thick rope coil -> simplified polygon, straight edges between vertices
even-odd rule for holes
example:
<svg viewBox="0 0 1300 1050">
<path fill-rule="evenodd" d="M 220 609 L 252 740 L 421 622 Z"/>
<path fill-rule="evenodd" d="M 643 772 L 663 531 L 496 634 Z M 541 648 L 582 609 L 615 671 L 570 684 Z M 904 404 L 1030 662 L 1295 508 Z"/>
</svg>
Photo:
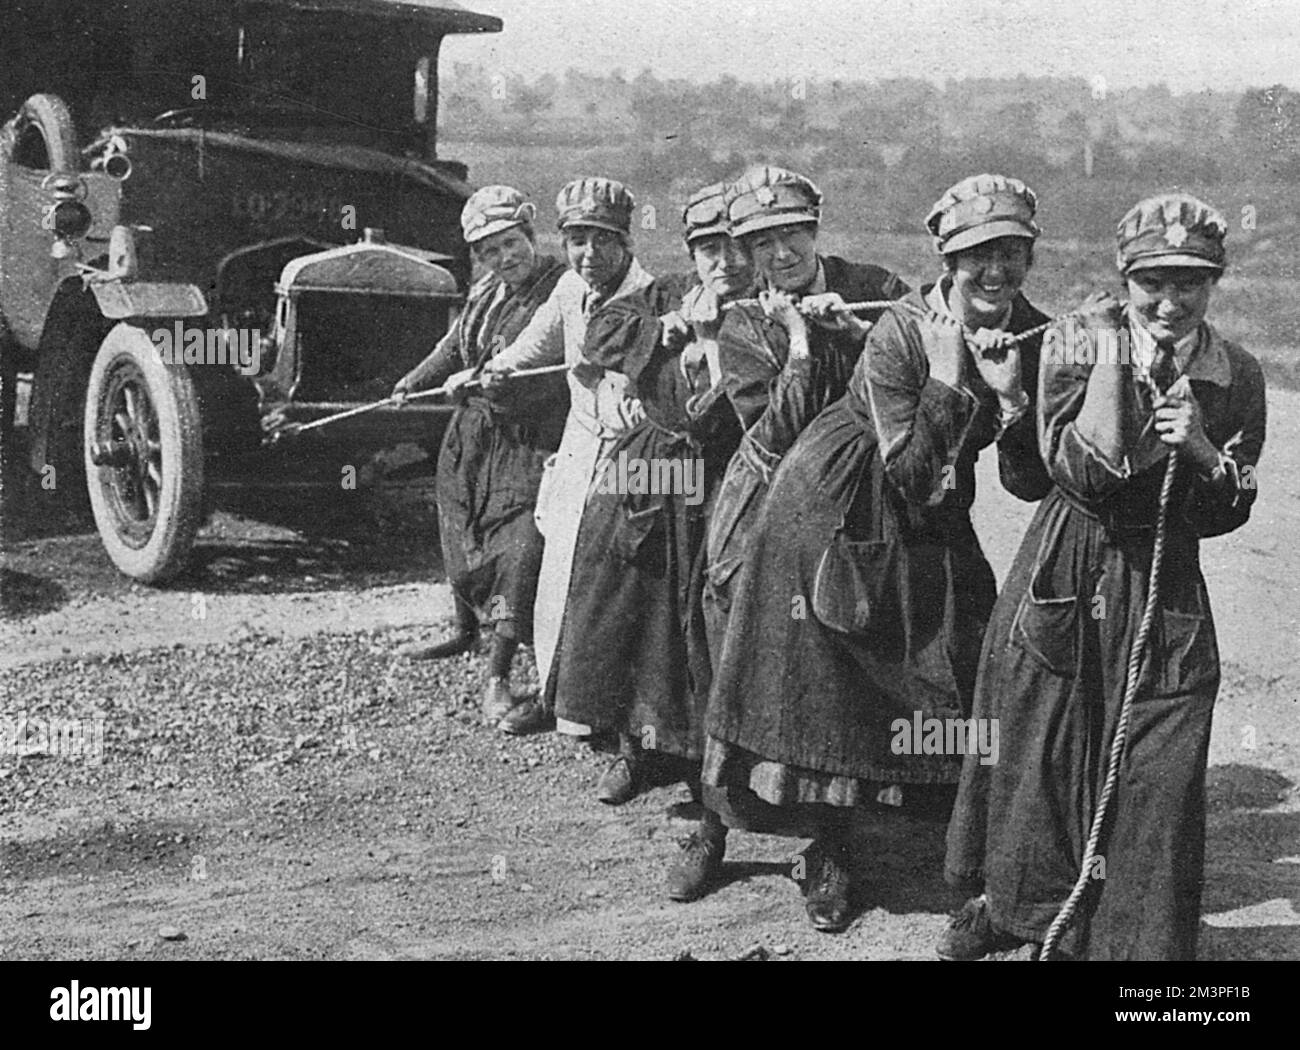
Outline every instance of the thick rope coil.
<svg viewBox="0 0 1300 1050">
<path fill-rule="evenodd" d="M 1171 448 L 1160 494 L 1158 514 L 1144 611 L 1129 654 L 1125 692 L 1110 751 L 1106 779 L 1097 803 L 1078 878 L 1072 891 L 1049 927 L 1039 955 L 1040 962 L 1048 959 L 1071 922 L 1092 880 L 1090 869 L 1099 849 L 1105 821 L 1119 778 L 1132 708 L 1138 688 L 1141 666 L 1158 601 L 1160 569 L 1165 545 L 1168 510 L 1177 466 L 1177 450 Z"/>
</svg>

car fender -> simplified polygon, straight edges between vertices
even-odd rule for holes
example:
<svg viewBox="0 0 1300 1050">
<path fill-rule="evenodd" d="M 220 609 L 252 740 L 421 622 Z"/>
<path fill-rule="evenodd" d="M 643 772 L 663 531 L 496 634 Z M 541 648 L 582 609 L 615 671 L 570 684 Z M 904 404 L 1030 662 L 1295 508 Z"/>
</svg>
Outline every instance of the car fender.
<svg viewBox="0 0 1300 1050">
<path fill-rule="evenodd" d="M 111 320 L 127 320 L 141 318 L 181 318 L 206 316 L 208 312 L 207 301 L 202 291 L 194 284 L 109 280 L 91 280 L 89 286 L 104 317 Z"/>
<path fill-rule="evenodd" d="M 79 430 L 81 405 L 94 356 L 110 325 L 105 321 L 93 297 L 86 292 L 79 278 L 65 279 L 56 292 L 44 322 L 35 356 L 33 383 L 28 417 L 30 466 L 38 472 L 54 453 L 55 435 L 62 421 L 68 421 Z"/>
</svg>

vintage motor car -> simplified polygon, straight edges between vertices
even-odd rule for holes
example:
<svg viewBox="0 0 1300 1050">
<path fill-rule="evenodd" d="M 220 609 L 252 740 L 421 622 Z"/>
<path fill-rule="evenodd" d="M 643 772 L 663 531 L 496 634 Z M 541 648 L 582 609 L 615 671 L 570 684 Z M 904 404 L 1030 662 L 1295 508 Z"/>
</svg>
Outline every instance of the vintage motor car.
<svg viewBox="0 0 1300 1050">
<path fill-rule="evenodd" d="M 122 573 L 158 584 L 182 571 L 204 517 L 234 490 L 333 487 L 371 451 L 410 440 L 435 448 L 449 408 L 429 403 L 377 410 L 306 439 L 269 443 L 268 433 L 385 397 L 397 380 L 434 345 L 455 317 L 471 274 L 457 219 L 471 188 L 464 165 L 436 156 L 437 59 L 445 34 L 500 31 L 501 21 L 441 0 L 20 0 L 9 5 L 0 44 L 0 104 L 15 115 L 0 130 L 0 412 L 10 449 L 16 373 L 33 373 L 28 420 L 29 466 L 58 487 L 85 484 L 103 546 Z"/>
</svg>

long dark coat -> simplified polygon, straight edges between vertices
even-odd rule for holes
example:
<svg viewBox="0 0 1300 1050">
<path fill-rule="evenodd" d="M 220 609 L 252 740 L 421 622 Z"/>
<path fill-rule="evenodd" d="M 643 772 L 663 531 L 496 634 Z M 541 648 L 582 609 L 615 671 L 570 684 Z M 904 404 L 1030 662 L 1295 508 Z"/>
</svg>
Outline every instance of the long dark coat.
<svg viewBox="0 0 1300 1050">
<path fill-rule="evenodd" d="M 810 360 L 790 360 L 788 332 L 778 323 L 765 317 L 760 308 L 744 307 L 730 312 L 719 333 L 719 357 L 727 395 L 746 433 L 727 471 L 708 525 L 705 611 L 711 652 L 716 660 L 721 648 L 730 609 L 733 577 L 745 559 L 746 540 L 778 463 L 813 417 L 843 395 L 862 350 L 862 343 L 851 335 L 809 325 Z M 876 265 L 850 263 L 836 256 L 821 257 L 828 291 L 839 293 L 847 303 L 902 298 L 910 289 L 898 276 Z M 858 316 L 875 323 L 884 311 L 878 309 Z"/>
<path fill-rule="evenodd" d="M 531 637 L 533 609 L 543 544 L 532 517 L 545 459 L 557 448 L 568 409 L 568 389 L 563 376 L 546 376 L 511 385 L 498 400 L 473 395 L 451 415 L 439 453 L 435 486 L 445 572 L 455 593 L 495 622 L 510 622 L 516 637 L 526 643 Z M 498 298 L 503 282 L 490 274 L 475 285 L 459 318 L 435 350 L 407 376 L 410 391 L 435 387 L 459 370 L 479 367 L 513 342 L 551 292 L 566 269 L 555 259 L 542 257 L 529 283 Z"/>
<path fill-rule="evenodd" d="M 1150 428 L 1151 398 L 1127 370 L 1048 362 L 1043 369 L 1040 408 L 1042 452 L 1056 486 L 1037 510 L 1000 596 L 983 645 L 974 716 L 999 721 L 1002 754 L 997 765 L 966 763 L 948 835 L 947 878 L 970 891 L 985 889 L 995 924 L 1039 943 L 1074 884 L 1105 775 L 1132 642 L 1145 605 L 1157 508 L 1167 455 Z M 1215 487 L 1180 460 L 1170 509 L 1158 607 L 1128 731 L 1128 741 L 1096 885 L 1063 947 L 1075 954 L 1108 959 L 1188 959 L 1195 958 L 1205 843 L 1204 787 L 1212 710 L 1219 683 L 1219 661 L 1212 616 L 1198 557 L 1199 539 L 1234 530 L 1247 521 L 1256 493 L 1254 471 L 1265 436 L 1265 396 L 1262 372 L 1255 359 L 1205 325 L 1185 373 L 1202 410 L 1207 436 L 1216 447 L 1228 449 L 1239 476 Z M 1128 464 L 1110 463 L 1079 421 L 1087 388 L 1104 381 L 1129 427 Z"/>
<path fill-rule="evenodd" d="M 998 438 L 998 398 L 979 376 L 957 325 L 894 307 L 873 328 L 846 395 L 814 420 L 781 462 L 750 538 L 708 710 L 705 783 L 780 806 L 820 803 L 856 805 L 873 799 L 879 784 L 955 783 L 961 757 L 896 751 L 896 720 L 964 718 L 969 712 L 980 642 L 995 599 L 995 580 L 970 524 L 977 454 Z M 910 572 L 891 577 L 869 630 L 846 634 L 819 621 L 814 595 L 822 556 L 843 523 L 854 541 L 896 536 L 911 558 Z M 1040 499 L 1051 487 L 1036 449 L 1033 415 L 1028 413 L 996 440 L 1002 483 L 1022 500 Z M 958 342 L 963 366 L 956 388 L 930 377 L 929 355 L 940 340 Z M 1006 330 L 1018 333 L 1047 320 L 1022 297 L 1017 298 Z M 1037 375 L 1039 339 L 1020 344 L 1023 375 Z M 924 311 L 920 295 L 907 300 Z"/>
<path fill-rule="evenodd" d="M 696 760 L 702 753 L 702 721 L 711 675 L 701 604 L 705 522 L 724 469 L 739 441 L 740 429 L 720 388 L 710 388 L 706 370 L 684 374 L 680 353 L 660 346 L 658 317 L 676 304 L 673 289 L 661 287 L 644 302 L 640 297 L 603 306 L 590 323 L 584 355 L 597 364 L 622 371 L 641 400 L 646 418 L 618 438 L 590 490 L 580 529 L 566 609 L 556 692 L 558 716 L 601 730 L 632 733 L 647 749 Z M 679 481 L 666 491 L 620 491 L 620 463 L 651 465 L 659 478 Z"/>
</svg>

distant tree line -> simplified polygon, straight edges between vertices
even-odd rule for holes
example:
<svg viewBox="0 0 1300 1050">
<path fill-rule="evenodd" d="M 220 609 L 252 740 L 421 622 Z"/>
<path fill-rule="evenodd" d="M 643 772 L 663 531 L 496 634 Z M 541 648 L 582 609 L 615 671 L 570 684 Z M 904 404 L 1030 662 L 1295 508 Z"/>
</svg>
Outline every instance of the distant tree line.
<svg viewBox="0 0 1300 1050">
<path fill-rule="evenodd" d="M 441 124 L 444 136 L 544 145 L 625 145 L 644 152 L 647 167 L 670 148 L 678 165 L 690 160 L 697 175 L 755 154 L 795 153 L 823 169 L 906 170 L 921 162 L 933 167 L 937 154 L 960 170 L 996 167 L 1042 178 L 1066 174 L 1105 179 L 1128 178 L 1208 184 L 1239 180 L 1300 181 L 1300 94 L 1282 85 L 1237 92 L 1172 93 L 1162 85 L 1117 91 L 1098 80 L 1050 77 L 958 80 L 941 87 L 917 78 L 867 82 L 810 79 L 754 84 L 728 76 L 710 83 L 658 79 L 649 69 L 630 79 L 619 72 L 600 77 L 575 71 L 527 80 L 465 63 L 443 71 Z"/>
</svg>

